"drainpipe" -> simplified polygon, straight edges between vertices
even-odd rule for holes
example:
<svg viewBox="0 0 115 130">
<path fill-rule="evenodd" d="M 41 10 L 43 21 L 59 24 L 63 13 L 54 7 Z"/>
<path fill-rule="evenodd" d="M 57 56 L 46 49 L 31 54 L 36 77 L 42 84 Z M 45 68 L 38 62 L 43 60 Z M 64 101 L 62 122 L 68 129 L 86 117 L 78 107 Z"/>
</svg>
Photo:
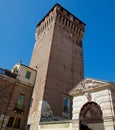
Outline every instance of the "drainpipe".
<svg viewBox="0 0 115 130">
<path fill-rule="evenodd" d="M 1 122 L 1 126 L 0 130 L 2 130 L 4 123 L 8 110 L 10 103 L 14 90 L 16 84 L 16 80 L 13 85 L 13 88 L 9 99 L 8 104 L 5 111 L 2 123 Z"/>
</svg>

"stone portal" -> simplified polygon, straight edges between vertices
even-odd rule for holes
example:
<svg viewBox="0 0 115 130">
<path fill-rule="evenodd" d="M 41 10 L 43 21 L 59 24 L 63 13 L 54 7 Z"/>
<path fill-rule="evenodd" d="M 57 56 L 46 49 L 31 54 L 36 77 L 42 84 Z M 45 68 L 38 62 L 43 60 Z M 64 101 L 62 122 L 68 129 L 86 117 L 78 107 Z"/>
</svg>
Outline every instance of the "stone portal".
<svg viewBox="0 0 115 130">
<path fill-rule="evenodd" d="M 75 87 L 68 93 L 73 96 L 73 107 L 72 126 L 72 130 L 84 130 L 89 128 L 93 130 L 114 130 L 114 126 L 115 118 L 114 119 L 115 111 L 115 84 L 110 82 L 88 78 L 84 79 Z"/>
<path fill-rule="evenodd" d="M 97 126 L 102 130 L 104 130 L 103 121 L 102 116 L 102 112 L 100 107 L 97 103 L 93 102 L 89 102 L 85 104 L 81 110 L 80 115 L 79 122 L 80 120 L 80 130 L 86 130 L 84 129 L 88 130 L 92 130 L 89 128 L 91 128 L 96 125 Z"/>
</svg>

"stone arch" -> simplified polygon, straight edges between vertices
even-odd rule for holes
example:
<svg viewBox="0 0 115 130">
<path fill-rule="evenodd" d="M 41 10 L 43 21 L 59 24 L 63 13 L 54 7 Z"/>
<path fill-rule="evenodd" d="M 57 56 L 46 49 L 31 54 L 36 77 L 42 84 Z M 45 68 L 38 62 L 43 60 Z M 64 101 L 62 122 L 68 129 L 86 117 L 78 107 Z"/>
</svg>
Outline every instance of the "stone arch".
<svg viewBox="0 0 115 130">
<path fill-rule="evenodd" d="M 48 26 L 48 21 L 47 19 L 46 26 L 47 28 Z"/>
<path fill-rule="evenodd" d="M 51 22 L 53 22 L 53 16 L 51 16 Z"/>
<path fill-rule="evenodd" d="M 42 33 L 42 26 L 40 29 L 40 33 Z"/>
<path fill-rule="evenodd" d="M 64 23 L 64 19 L 62 15 L 61 20 L 62 25 Z"/>
<path fill-rule="evenodd" d="M 45 25 L 45 30 L 47 25 L 46 24 L 46 21 L 44 27 Z"/>
<path fill-rule="evenodd" d="M 72 29 L 73 33 L 75 30 L 75 26 L 76 25 L 72 24 Z"/>
<path fill-rule="evenodd" d="M 94 126 L 98 124 L 100 125 L 98 126 L 102 128 L 100 129 L 103 130 L 103 115 L 100 107 L 97 103 L 93 102 L 89 102 L 85 104 L 82 108 L 79 116 L 80 130 L 82 130 L 82 127 L 85 126 L 85 127 L 92 126 L 88 129 L 90 130 L 90 128 L 94 130 L 95 130 Z"/>
<path fill-rule="evenodd" d="M 60 23 L 60 21 L 61 15 L 59 14 L 57 18 Z"/>
<path fill-rule="evenodd" d="M 49 19 L 49 26 L 51 22 L 51 16 Z"/>
<path fill-rule="evenodd" d="M 37 31 L 38 37 L 40 33 L 40 30 Z"/>
<path fill-rule="evenodd" d="M 45 30 L 44 23 L 43 25 L 43 32 Z"/>
</svg>

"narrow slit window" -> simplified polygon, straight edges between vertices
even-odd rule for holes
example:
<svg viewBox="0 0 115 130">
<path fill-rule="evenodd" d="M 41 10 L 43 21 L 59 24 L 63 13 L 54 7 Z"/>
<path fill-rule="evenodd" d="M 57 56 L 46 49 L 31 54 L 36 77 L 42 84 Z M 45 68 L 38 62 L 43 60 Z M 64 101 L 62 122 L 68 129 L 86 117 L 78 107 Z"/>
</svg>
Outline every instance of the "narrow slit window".
<svg viewBox="0 0 115 130">
<path fill-rule="evenodd" d="M 70 115 L 70 99 L 66 98 L 64 98 L 64 113 L 66 117 L 69 117 Z"/>
</svg>

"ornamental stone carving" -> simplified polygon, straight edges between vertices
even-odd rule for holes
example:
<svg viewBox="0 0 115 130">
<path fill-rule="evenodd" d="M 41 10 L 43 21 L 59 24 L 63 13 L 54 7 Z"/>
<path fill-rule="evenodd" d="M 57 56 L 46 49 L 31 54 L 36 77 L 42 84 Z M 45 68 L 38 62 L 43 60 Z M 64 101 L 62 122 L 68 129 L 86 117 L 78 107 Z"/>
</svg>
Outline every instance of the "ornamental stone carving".
<svg viewBox="0 0 115 130">
<path fill-rule="evenodd" d="M 109 85 L 109 82 L 105 82 L 105 81 L 98 80 L 87 78 L 85 79 L 84 79 L 74 88 L 68 93 L 71 95 L 72 95 L 76 93 L 85 92 L 90 92 L 88 91 L 93 90 L 97 88 L 101 88 L 101 87 Z M 88 95 L 85 97 L 89 98 L 90 97 L 91 98 L 89 94 L 85 94 Z"/>
<path fill-rule="evenodd" d="M 89 102 L 90 101 L 92 100 L 92 97 L 90 93 L 88 92 L 87 92 L 84 94 Z"/>
</svg>

